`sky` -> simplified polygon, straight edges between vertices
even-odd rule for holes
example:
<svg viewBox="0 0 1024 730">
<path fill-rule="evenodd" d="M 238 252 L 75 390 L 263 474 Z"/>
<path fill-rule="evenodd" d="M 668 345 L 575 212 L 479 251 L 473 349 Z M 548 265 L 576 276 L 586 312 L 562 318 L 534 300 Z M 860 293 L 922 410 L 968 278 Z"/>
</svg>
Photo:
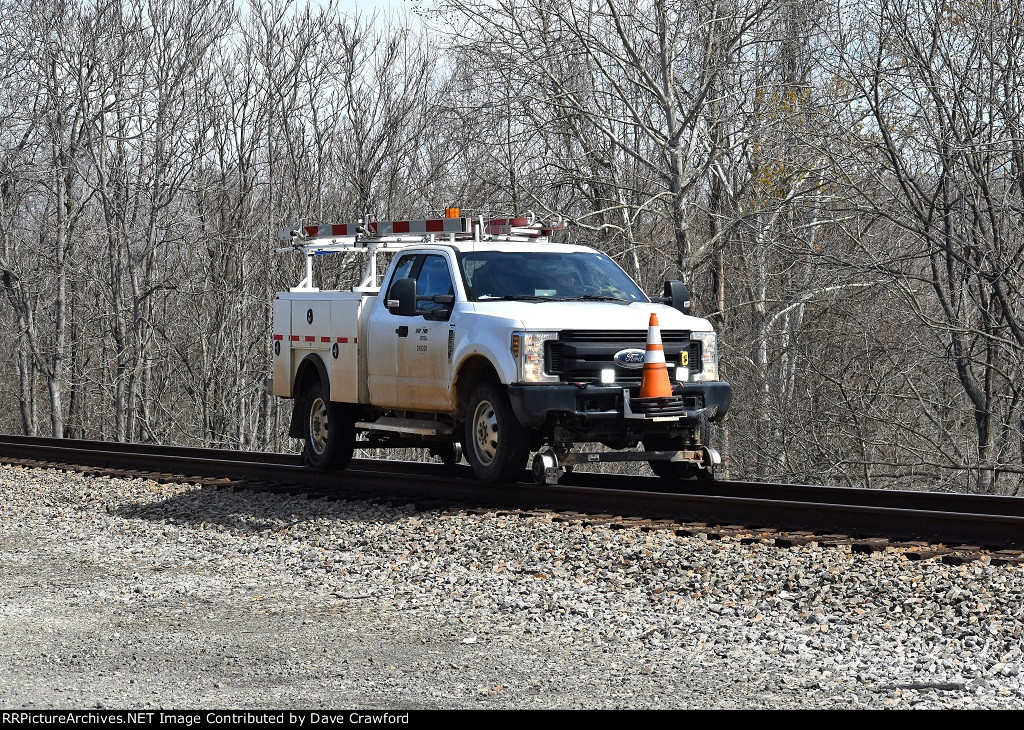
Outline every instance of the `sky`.
<svg viewBox="0 0 1024 730">
<path fill-rule="evenodd" d="M 338 0 L 339 7 L 346 12 L 358 9 L 364 12 L 373 12 L 374 10 L 393 11 L 406 11 L 410 9 L 413 4 L 412 0 Z"/>
</svg>

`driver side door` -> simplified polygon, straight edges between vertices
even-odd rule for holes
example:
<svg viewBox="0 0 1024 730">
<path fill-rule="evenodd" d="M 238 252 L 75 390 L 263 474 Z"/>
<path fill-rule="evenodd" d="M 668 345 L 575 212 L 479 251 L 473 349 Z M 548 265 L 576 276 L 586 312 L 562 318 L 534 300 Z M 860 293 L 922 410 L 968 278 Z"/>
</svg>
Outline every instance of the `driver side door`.
<svg viewBox="0 0 1024 730">
<path fill-rule="evenodd" d="M 381 290 L 367 323 L 367 385 L 371 404 L 385 406 L 394 406 L 397 401 L 396 393 L 398 337 L 401 324 L 407 326 L 408 317 L 400 317 L 391 313 L 386 306 L 394 281 L 411 276 L 419 258 L 418 254 L 407 254 L 400 257 L 393 274 L 385 289 Z"/>
<path fill-rule="evenodd" d="M 430 411 L 445 410 L 450 402 L 451 380 L 448 350 L 450 319 L 453 304 L 439 304 L 428 299 L 419 301 L 417 316 L 400 318 L 408 320 L 408 335 L 399 337 L 397 348 L 397 388 L 400 400 L 410 409 Z M 452 275 L 446 257 L 436 254 L 425 254 L 416 269 L 417 295 L 426 298 L 438 295 L 452 295 L 454 291 Z"/>
<path fill-rule="evenodd" d="M 388 295 L 381 298 L 368 324 L 369 330 L 371 370 L 368 382 L 371 402 L 375 405 L 405 410 L 442 411 L 449 407 L 451 388 L 451 365 L 448 353 L 451 305 L 435 303 L 427 299 L 419 299 L 416 316 L 402 316 L 392 313 L 385 306 L 394 282 L 402 278 L 416 278 L 418 296 L 422 298 L 454 294 L 453 278 L 446 258 L 439 254 L 410 254 L 400 260 L 388 285 Z M 430 314 L 439 310 L 447 310 L 448 317 Z"/>
</svg>

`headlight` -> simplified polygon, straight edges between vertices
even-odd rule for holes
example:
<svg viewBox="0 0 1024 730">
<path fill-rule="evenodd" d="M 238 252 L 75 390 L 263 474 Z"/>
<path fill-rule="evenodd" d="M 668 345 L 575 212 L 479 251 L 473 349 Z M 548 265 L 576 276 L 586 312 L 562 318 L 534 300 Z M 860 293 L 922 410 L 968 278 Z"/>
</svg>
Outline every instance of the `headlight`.
<svg viewBox="0 0 1024 730">
<path fill-rule="evenodd" d="M 718 366 L 717 337 L 715 332 L 691 332 L 691 339 L 701 342 L 702 363 L 689 363 L 692 381 L 718 381 Z"/>
<path fill-rule="evenodd" d="M 518 382 L 559 382 L 559 376 L 546 374 L 544 370 L 545 358 L 545 349 L 544 342 L 558 338 L 558 332 L 535 333 L 529 332 L 517 332 L 512 334 L 511 351 L 517 362 Z"/>
</svg>

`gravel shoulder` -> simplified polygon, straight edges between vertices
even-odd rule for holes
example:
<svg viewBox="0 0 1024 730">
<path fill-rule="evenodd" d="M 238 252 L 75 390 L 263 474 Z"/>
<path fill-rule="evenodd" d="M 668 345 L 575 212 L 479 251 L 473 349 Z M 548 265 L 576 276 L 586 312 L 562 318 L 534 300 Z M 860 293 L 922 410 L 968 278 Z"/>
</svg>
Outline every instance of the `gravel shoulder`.
<svg viewBox="0 0 1024 730">
<path fill-rule="evenodd" d="M 0 466 L 0 708 L 57 708 L 628 709 L 961 708 L 1024 709 L 1021 669 L 1024 658 L 1024 570 L 981 561 L 955 567 L 936 561 L 910 561 L 894 550 L 859 556 L 841 548 L 790 548 L 567 523 L 487 514 L 418 512 L 411 506 L 324 500 L 119 478 L 94 478 L 71 472 Z"/>
</svg>

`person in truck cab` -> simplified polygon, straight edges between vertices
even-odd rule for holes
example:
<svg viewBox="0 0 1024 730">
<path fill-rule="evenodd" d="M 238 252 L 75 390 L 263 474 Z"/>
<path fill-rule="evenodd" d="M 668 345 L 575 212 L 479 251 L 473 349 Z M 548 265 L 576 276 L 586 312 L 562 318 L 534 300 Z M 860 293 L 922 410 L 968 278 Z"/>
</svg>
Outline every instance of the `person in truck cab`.
<svg viewBox="0 0 1024 730">
<path fill-rule="evenodd" d="M 578 297 L 585 293 L 584 289 L 581 285 L 577 271 L 568 263 L 561 261 L 546 264 L 541 268 L 541 272 L 549 283 L 550 288 L 555 290 L 557 297 L 564 298 Z"/>
<path fill-rule="evenodd" d="M 515 264 L 510 260 L 504 260 L 499 258 L 486 262 L 474 270 L 470 277 L 470 286 L 473 294 L 480 299 L 525 296 L 530 296 L 534 295 L 534 289 L 529 280 L 517 273 Z M 516 256 L 516 262 L 522 263 Z"/>
</svg>

